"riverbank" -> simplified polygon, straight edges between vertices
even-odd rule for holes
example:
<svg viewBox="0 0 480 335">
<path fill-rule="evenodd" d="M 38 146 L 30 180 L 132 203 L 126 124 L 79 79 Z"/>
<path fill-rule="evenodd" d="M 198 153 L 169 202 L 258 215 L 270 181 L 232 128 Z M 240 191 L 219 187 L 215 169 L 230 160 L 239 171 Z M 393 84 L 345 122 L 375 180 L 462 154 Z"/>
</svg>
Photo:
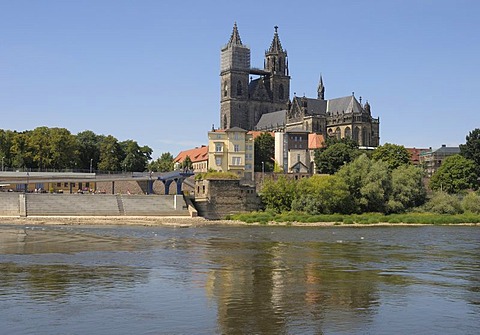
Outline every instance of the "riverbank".
<svg viewBox="0 0 480 335">
<path fill-rule="evenodd" d="M 238 220 L 208 220 L 201 217 L 163 217 L 147 216 L 141 217 L 137 216 L 133 217 L 123 216 L 48 216 L 37 217 L 33 216 L 31 217 L 0 217 L 0 224 L 17 225 L 116 225 L 121 226 L 125 225 L 134 226 L 165 226 L 182 227 L 215 225 L 224 226 L 285 226 L 308 227 L 366 227 L 405 226 L 417 226 L 434 225 L 427 223 L 412 223 L 398 222 L 394 223 L 388 222 L 364 223 L 321 222 L 300 222 L 296 221 L 286 222 L 276 222 L 272 221 L 264 223 L 249 223 Z M 454 223 L 450 224 L 444 223 L 444 225 L 480 226 L 480 223 Z"/>
</svg>

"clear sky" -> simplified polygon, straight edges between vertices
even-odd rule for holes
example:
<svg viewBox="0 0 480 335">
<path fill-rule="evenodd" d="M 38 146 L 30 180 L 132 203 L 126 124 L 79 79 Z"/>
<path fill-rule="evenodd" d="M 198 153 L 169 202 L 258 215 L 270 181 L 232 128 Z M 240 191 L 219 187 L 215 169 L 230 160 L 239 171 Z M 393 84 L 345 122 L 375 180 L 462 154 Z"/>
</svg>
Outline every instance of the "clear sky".
<svg viewBox="0 0 480 335">
<path fill-rule="evenodd" d="M 0 0 L 0 128 L 21 131 L 43 126 L 68 128 L 73 134 L 89 129 L 98 134 L 113 135 L 120 141 L 132 139 L 153 149 L 155 158 L 168 151 L 175 155 L 180 151 L 207 143 L 207 131 L 219 125 L 220 95 L 220 49 L 228 40 L 236 20 L 243 43 L 250 46 L 252 66 L 263 67 L 264 52 L 270 45 L 276 24 L 283 47 L 288 51 L 292 94 L 315 97 L 320 73 L 324 78 L 326 99 L 354 95 L 370 101 L 373 117 L 380 117 L 380 141 L 412 147 L 434 147 L 464 143 L 467 132 L 480 127 L 480 0 L 376 0 L 247 1 L 73 0 Z"/>
</svg>

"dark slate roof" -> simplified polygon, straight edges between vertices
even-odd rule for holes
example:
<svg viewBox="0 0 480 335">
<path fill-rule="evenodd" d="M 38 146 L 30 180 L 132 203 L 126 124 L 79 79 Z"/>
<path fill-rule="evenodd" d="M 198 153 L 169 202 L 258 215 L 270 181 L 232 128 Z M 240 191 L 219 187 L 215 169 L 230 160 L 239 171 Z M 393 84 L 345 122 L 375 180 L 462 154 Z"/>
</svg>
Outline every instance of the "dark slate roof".
<svg viewBox="0 0 480 335">
<path fill-rule="evenodd" d="M 352 113 L 352 112 L 356 113 L 360 113 L 364 110 L 360 104 L 353 95 L 350 96 L 333 99 L 328 100 L 327 107 L 327 112 L 331 115 L 337 114 Z"/>
<path fill-rule="evenodd" d="M 302 107 L 302 101 L 305 100 L 307 101 L 307 114 L 310 115 L 318 115 L 325 114 L 327 110 L 327 101 L 313 98 L 299 97 L 294 97 L 294 101 L 295 99 L 298 101 L 298 105 Z"/>
<path fill-rule="evenodd" d="M 436 154 L 443 154 L 450 155 L 459 154 L 460 152 L 460 148 L 458 147 L 449 147 L 443 146 L 433 151 Z"/>
<path fill-rule="evenodd" d="M 282 110 L 280 111 L 272 112 L 264 114 L 263 114 L 255 127 L 256 130 L 269 129 L 281 127 L 285 126 L 286 122 L 286 118 L 287 112 L 286 110 Z"/>
</svg>

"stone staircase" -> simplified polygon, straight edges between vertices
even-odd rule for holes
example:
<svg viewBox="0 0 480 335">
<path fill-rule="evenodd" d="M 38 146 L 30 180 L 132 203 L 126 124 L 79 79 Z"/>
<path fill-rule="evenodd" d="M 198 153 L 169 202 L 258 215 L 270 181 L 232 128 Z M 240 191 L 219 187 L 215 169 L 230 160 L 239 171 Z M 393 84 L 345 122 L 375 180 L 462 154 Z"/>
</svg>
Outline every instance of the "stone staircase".
<svg viewBox="0 0 480 335">
<path fill-rule="evenodd" d="M 190 214 L 182 197 L 173 195 L 122 195 L 64 194 L 0 193 L 0 216 L 103 216 L 189 216 Z M 175 196 L 178 203 L 177 208 L 175 208 Z"/>
<path fill-rule="evenodd" d="M 173 195 L 122 195 L 123 206 L 125 211 L 125 215 L 130 216 L 188 216 L 190 212 L 185 208 L 175 209 Z"/>
<path fill-rule="evenodd" d="M 118 204 L 115 195 L 64 194 L 27 194 L 27 216 L 108 216 L 113 216 L 120 215 Z"/>
</svg>

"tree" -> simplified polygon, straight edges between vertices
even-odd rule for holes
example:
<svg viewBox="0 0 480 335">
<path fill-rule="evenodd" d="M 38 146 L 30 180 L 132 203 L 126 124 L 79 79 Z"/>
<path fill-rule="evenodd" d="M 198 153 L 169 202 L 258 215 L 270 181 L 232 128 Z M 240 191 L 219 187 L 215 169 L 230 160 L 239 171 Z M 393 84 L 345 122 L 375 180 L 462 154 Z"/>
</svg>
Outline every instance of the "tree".
<svg viewBox="0 0 480 335">
<path fill-rule="evenodd" d="M 403 146 L 394 144 L 387 143 L 380 146 L 375 149 L 372 154 L 372 160 L 381 160 L 387 163 L 390 170 L 394 170 L 400 166 L 410 164 L 410 160 L 411 156 L 407 149 Z"/>
<path fill-rule="evenodd" d="M 324 149 L 318 149 L 315 151 L 315 155 L 314 159 L 317 170 L 318 173 L 327 174 L 333 174 L 339 170 L 343 165 L 352 161 L 359 156 L 359 150 L 354 142 L 350 143 L 345 141 L 343 142 L 337 142 L 330 145 Z"/>
<path fill-rule="evenodd" d="M 93 131 L 87 130 L 77 134 L 76 137 L 78 144 L 78 164 L 79 168 L 86 170 L 92 168 L 92 170 L 96 170 L 100 159 L 100 144 L 103 140 L 104 136 L 100 135 L 96 135 Z"/>
<path fill-rule="evenodd" d="M 272 172 L 274 169 L 274 151 L 275 141 L 273 136 L 269 133 L 261 133 L 254 141 L 254 171 L 259 172 L 265 171 L 266 172 Z"/>
<path fill-rule="evenodd" d="M 166 172 L 173 171 L 174 167 L 174 158 L 171 153 L 168 152 L 164 152 L 158 159 L 154 161 L 149 164 L 149 169 L 150 171 L 161 172 Z"/>
<path fill-rule="evenodd" d="M 476 169 L 477 177 L 480 177 L 480 128 L 477 128 L 472 131 L 466 137 L 466 143 L 461 145 L 460 146 L 461 155 L 468 159 L 472 160 L 476 165 Z"/>
<path fill-rule="evenodd" d="M 477 189 L 477 181 L 476 166 L 474 161 L 466 158 L 463 156 L 458 154 L 446 158 L 440 167 L 433 175 L 430 181 L 430 188 L 433 190 L 440 190 L 451 194 L 460 192 L 469 189 Z"/>
<path fill-rule="evenodd" d="M 145 171 L 148 162 L 151 158 L 152 149 L 147 146 L 140 147 L 136 141 L 132 140 L 127 140 L 119 143 L 122 150 L 122 161 L 121 165 L 126 171 L 135 172 L 133 171 L 141 172 Z"/>
<path fill-rule="evenodd" d="M 303 211 L 313 215 L 317 214 L 350 213 L 353 209 L 351 205 L 352 201 L 348 187 L 343 179 L 335 175 L 315 175 L 310 178 L 305 178 L 300 180 L 297 185 L 296 196 L 292 203 L 292 210 Z"/>
<path fill-rule="evenodd" d="M 426 197 L 426 190 L 423 181 L 423 173 L 421 169 L 412 165 L 402 165 L 391 172 L 392 191 L 387 206 L 388 207 L 387 211 L 391 213 L 402 212 L 410 208 L 422 205 L 425 201 Z"/>
<path fill-rule="evenodd" d="M 193 164 L 190 157 L 187 155 L 183 161 L 182 164 L 182 168 L 187 169 L 192 169 L 193 165 Z"/>
<path fill-rule="evenodd" d="M 262 201 L 266 207 L 266 208 L 274 211 L 278 213 L 291 210 L 292 203 L 295 198 L 296 194 L 296 185 L 294 180 L 288 179 L 285 176 L 281 175 L 276 181 L 271 178 L 267 178 L 264 180 L 262 188 L 260 194 Z"/>
<path fill-rule="evenodd" d="M 98 165 L 98 169 L 106 171 L 121 171 L 122 167 L 121 168 L 122 149 L 116 138 L 111 135 L 108 135 L 102 139 L 102 141 L 100 144 L 100 160 Z"/>
<path fill-rule="evenodd" d="M 336 174 L 343 179 L 348 186 L 356 212 L 385 212 L 387 203 L 391 190 L 391 180 L 389 171 L 386 163 L 382 161 L 374 161 L 368 158 L 364 153 L 352 162 L 342 167 Z"/>
</svg>

